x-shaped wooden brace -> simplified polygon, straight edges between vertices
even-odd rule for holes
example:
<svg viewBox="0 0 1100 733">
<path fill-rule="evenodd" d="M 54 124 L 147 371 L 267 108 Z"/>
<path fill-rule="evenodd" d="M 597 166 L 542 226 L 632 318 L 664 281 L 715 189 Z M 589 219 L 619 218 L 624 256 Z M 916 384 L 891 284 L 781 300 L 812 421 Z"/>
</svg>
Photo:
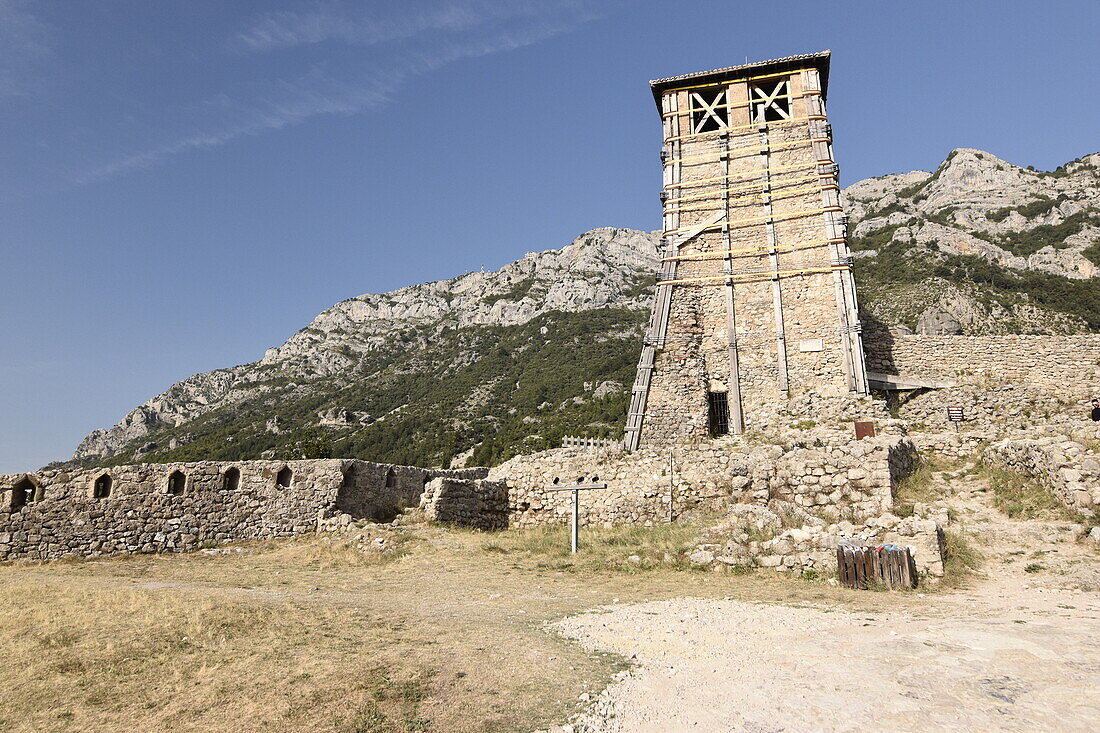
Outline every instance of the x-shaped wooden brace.
<svg viewBox="0 0 1100 733">
<path fill-rule="evenodd" d="M 763 86 L 752 86 L 753 97 L 754 121 L 764 121 L 767 109 L 773 109 L 784 119 L 790 119 L 790 113 L 777 103 L 780 98 L 787 98 L 789 94 L 789 80 L 779 80 L 770 93 Z"/>
<path fill-rule="evenodd" d="M 692 112 L 696 114 L 702 112 L 702 115 L 697 118 L 693 126 L 693 132 L 699 132 L 712 117 L 719 128 L 724 128 L 728 126 L 727 121 L 717 111 L 720 107 L 724 109 L 725 90 L 717 90 L 713 100 L 709 103 L 699 92 L 692 92 L 691 97 Z"/>
</svg>

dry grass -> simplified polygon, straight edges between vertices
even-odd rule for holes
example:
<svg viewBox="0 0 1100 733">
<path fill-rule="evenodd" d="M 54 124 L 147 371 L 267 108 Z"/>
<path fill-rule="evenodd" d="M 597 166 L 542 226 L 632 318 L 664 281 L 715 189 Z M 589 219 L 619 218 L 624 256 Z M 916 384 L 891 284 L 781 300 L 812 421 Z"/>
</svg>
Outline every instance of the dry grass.
<svg viewBox="0 0 1100 733">
<path fill-rule="evenodd" d="M 621 525 L 608 528 L 581 526 L 579 533 L 579 546 L 576 555 L 571 554 L 569 528 L 565 526 L 541 526 L 499 533 L 481 546 L 485 552 L 506 555 L 519 566 L 570 571 L 602 572 L 611 571 L 632 573 L 660 568 L 686 569 L 691 567 L 684 554 L 691 549 L 703 528 L 710 525 L 704 520 L 688 522 L 664 523 L 648 527 L 640 525 Z"/>
<path fill-rule="evenodd" d="M 1012 519 L 1053 520 L 1073 520 L 1074 516 L 1065 506 L 1060 503 L 1050 491 L 1015 471 L 982 465 L 981 471 L 994 493 L 994 504 Z"/>
<path fill-rule="evenodd" d="M 0 587 L 5 672 L 9 682 L 0 693 L 0 726 L 7 730 L 81 729 L 184 729 L 201 720 L 207 729 L 231 729 L 245 718 L 257 727 L 309 727 L 318 721 L 322 730 L 418 730 L 419 696 L 415 692 L 430 675 L 429 669 L 391 671 L 366 656 L 356 660 L 344 652 L 379 634 L 376 622 L 336 609 L 295 602 L 274 604 L 265 599 L 225 598 L 191 590 L 162 588 L 121 588 L 59 582 L 37 582 L 31 587 L 9 582 Z"/>
<path fill-rule="evenodd" d="M 944 576 L 941 581 L 940 588 L 946 590 L 960 587 L 966 584 L 969 578 L 981 567 L 983 559 L 981 554 L 970 542 L 969 535 L 959 530 L 945 530 L 944 535 Z"/>
<path fill-rule="evenodd" d="M 961 472 L 966 466 L 966 461 L 933 454 L 921 456 L 919 465 L 915 471 L 900 481 L 895 491 L 893 512 L 899 517 L 907 517 L 913 514 L 915 505 L 919 503 L 927 504 L 946 497 L 945 485 L 936 483 L 932 473 L 941 472 Z"/>
<path fill-rule="evenodd" d="M 544 630 L 546 622 L 608 603 L 690 596 L 837 604 L 882 610 L 907 601 L 828 587 L 770 573 L 747 576 L 679 571 L 663 564 L 638 574 L 607 560 L 633 554 L 655 559 L 685 543 L 695 527 L 675 526 L 584 531 L 586 557 L 568 559 L 564 529 L 485 534 L 420 527 L 390 537 L 397 550 L 389 554 L 358 550 L 355 545 L 314 538 L 248 544 L 228 555 L 201 554 L 117 557 L 77 562 L 0 565 L 0 729 L 68 731 L 232 731 L 309 729 L 319 731 L 482 731 L 531 730 L 564 720 L 579 708 L 578 695 L 602 689 L 624 660 L 592 654 Z"/>
</svg>

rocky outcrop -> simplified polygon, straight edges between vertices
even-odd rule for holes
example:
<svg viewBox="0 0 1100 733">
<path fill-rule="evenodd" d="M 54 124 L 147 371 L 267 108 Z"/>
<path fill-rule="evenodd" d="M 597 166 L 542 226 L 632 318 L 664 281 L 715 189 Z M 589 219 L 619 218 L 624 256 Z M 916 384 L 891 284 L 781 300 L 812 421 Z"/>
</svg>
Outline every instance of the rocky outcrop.
<svg viewBox="0 0 1100 733">
<path fill-rule="evenodd" d="M 1021 168 L 984 151 L 962 148 L 954 150 L 935 171 L 892 175 L 857 182 L 844 190 L 844 201 L 858 238 L 893 228 L 892 234 L 878 245 L 893 241 L 910 243 L 962 255 L 976 255 L 1007 268 L 1041 270 L 1076 279 L 1096 277 L 1100 272 L 1100 265 L 1084 257 L 1084 250 L 1100 240 L 1100 153 L 1091 154 L 1050 173 Z M 1018 247 L 1013 236 L 1041 227 L 1057 227 L 1076 217 L 1081 227 L 1060 237 L 1053 231 L 1051 243 Z"/>
</svg>

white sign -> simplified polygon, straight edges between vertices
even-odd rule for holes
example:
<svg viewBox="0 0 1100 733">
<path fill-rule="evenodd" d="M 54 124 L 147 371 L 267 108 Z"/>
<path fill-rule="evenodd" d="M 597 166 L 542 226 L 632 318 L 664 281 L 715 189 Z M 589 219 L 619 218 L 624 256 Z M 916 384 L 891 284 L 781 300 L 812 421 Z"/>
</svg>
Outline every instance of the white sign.
<svg viewBox="0 0 1100 733">
<path fill-rule="evenodd" d="M 823 351 L 824 346 L 823 343 L 823 339 L 819 338 L 813 339 L 804 339 L 799 342 L 799 348 L 800 352 L 818 352 Z"/>
</svg>

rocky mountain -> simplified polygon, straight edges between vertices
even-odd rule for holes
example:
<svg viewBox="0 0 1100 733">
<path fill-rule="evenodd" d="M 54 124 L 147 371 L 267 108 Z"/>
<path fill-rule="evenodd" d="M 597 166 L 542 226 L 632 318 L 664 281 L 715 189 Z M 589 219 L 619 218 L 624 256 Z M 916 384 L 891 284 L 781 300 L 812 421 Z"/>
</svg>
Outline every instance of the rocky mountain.
<svg viewBox="0 0 1100 733">
<path fill-rule="evenodd" d="M 603 227 L 584 234 L 563 249 L 530 254 L 496 272 L 467 274 L 453 279 L 407 287 L 389 293 L 363 295 L 336 304 L 257 362 L 192 376 L 131 411 L 116 426 L 89 434 L 74 452 L 74 461 L 179 460 L 197 456 L 234 458 L 261 455 L 293 455 L 302 450 L 371 455 L 403 463 L 448 462 L 453 455 L 482 443 L 490 461 L 494 447 L 484 439 L 501 434 L 505 423 L 516 422 L 528 447 L 559 439 L 564 431 L 589 432 L 602 420 L 610 434 L 625 400 L 623 385 L 631 379 L 656 264 L 657 233 Z M 531 429 L 552 406 L 554 417 L 551 433 L 542 437 Z"/>
<path fill-rule="evenodd" d="M 933 172 L 918 171 L 863 180 L 848 187 L 843 194 L 851 225 L 850 245 L 857 259 L 856 271 L 862 305 L 870 317 L 922 331 L 961 333 L 1066 333 L 1100 329 L 1100 298 L 1093 279 L 1100 275 L 1100 154 L 1085 156 L 1048 173 L 1021 168 L 980 150 L 957 149 Z"/>
<path fill-rule="evenodd" d="M 116 426 L 89 434 L 74 451 L 73 462 L 92 463 L 334 455 L 428 465 L 466 461 L 489 465 L 521 452 L 555 445 L 564 434 L 619 435 L 654 282 L 658 233 L 603 227 L 586 233 L 562 249 L 530 254 L 496 272 L 482 272 L 342 301 L 318 315 L 310 324 L 256 362 L 192 376 L 129 412 Z M 958 149 L 934 171 L 889 175 L 857 182 L 845 190 L 858 287 L 867 322 L 936 333 L 1063 333 L 1100 329 L 1100 154 L 1090 155 L 1049 172 L 1022 169 L 981 150 Z"/>
</svg>

